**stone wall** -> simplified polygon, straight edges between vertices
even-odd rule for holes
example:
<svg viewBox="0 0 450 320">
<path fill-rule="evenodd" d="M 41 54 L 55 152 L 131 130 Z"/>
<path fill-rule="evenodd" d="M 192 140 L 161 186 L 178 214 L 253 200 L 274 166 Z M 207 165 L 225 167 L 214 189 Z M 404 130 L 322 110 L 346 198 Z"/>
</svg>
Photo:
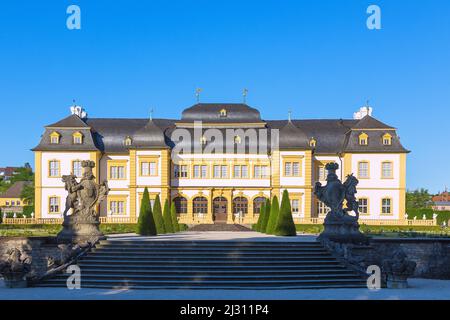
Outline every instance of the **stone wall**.
<svg viewBox="0 0 450 320">
<path fill-rule="evenodd" d="M 387 238 L 376 238 L 371 240 L 371 245 L 379 256 L 392 252 L 399 247 L 404 251 L 409 259 L 415 261 L 417 265 L 413 277 L 440 279 L 450 279 L 450 239 L 428 238 L 395 238 L 391 239 Z"/>
<path fill-rule="evenodd" d="M 32 257 L 32 275 L 43 275 L 47 270 L 47 257 L 50 256 L 58 257 L 60 254 L 60 250 L 57 245 L 55 237 L 0 237 L 0 260 L 4 260 L 8 257 L 7 253 L 8 249 L 15 248 L 19 249 L 22 253 L 22 255 L 27 255 Z"/>
<path fill-rule="evenodd" d="M 416 262 L 416 268 L 412 277 L 418 278 L 441 279 L 450 279 L 450 238 L 387 238 L 379 237 L 370 239 L 370 245 L 364 245 L 346 244 L 327 241 L 322 242 L 333 255 L 341 261 L 358 272 L 365 273 L 369 265 L 377 265 L 382 268 L 383 261 L 391 258 L 394 252 L 400 247 L 407 256 L 407 259 Z"/>
</svg>

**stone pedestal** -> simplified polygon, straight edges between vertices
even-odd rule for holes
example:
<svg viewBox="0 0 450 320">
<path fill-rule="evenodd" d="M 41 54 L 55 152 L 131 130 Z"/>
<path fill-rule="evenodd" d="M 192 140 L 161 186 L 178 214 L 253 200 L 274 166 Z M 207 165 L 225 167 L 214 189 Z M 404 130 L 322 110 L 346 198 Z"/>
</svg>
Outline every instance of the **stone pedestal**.
<svg viewBox="0 0 450 320">
<path fill-rule="evenodd" d="M 354 218 L 349 216 L 344 216 L 341 218 L 336 218 L 336 215 L 330 212 L 325 219 L 324 224 L 324 229 L 318 238 L 319 241 L 325 241 L 327 240 L 340 243 L 367 244 L 369 243 L 369 239 L 360 232 L 359 228 L 359 224 L 356 219 L 352 219 Z"/>
<path fill-rule="evenodd" d="M 106 238 L 99 228 L 100 223 L 97 218 L 93 217 L 89 218 L 84 218 L 80 216 L 67 216 L 63 223 L 63 230 L 57 234 L 57 243 L 77 243 L 77 244 L 89 242 L 97 242 L 95 241 L 106 239 Z"/>
</svg>

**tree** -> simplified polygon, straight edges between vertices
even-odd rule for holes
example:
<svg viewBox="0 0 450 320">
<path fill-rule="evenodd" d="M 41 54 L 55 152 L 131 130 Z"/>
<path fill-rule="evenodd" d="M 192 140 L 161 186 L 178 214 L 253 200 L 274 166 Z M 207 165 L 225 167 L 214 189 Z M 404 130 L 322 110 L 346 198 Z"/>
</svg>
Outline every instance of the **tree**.
<svg viewBox="0 0 450 320">
<path fill-rule="evenodd" d="M 141 201 L 141 205 L 140 212 L 138 220 L 137 231 L 138 234 L 147 236 L 152 235 L 152 236 L 157 234 L 155 223 L 152 213 L 149 195 L 147 187 L 145 188 L 143 196 Z"/>
<path fill-rule="evenodd" d="M 169 201 L 167 198 L 164 204 L 163 216 L 164 224 L 164 225 L 166 233 L 173 233 L 175 232 L 173 227 L 171 213 L 169 205 Z"/>
<path fill-rule="evenodd" d="M 159 195 L 157 195 L 154 203 L 153 210 L 153 217 L 155 222 L 156 228 L 158 234 L 162 234 L 166 233 L 164 222 L 161 210 L 161 204 Z"/>
<path fill-rule="evenodd" d="M 22 190 L 20 195 L 21 199 L 25 202 L 30 206 L 34 207 L 35 191 L 34 183 L 30 183 L 30 184 L 25 185 Z"/>
<path fill-rule="evenodd" d="M 14 173 L 12 178 L 11 179 L 11 184 L 12 184 L 19 181 L 34 181 L 34 174 L 30 166 L 28 165 L 28 167 L 26 163 L 24 167 L 17 168 L 17 169 Z"/>
<path fill-rule="evenodd" d="M 275 229 L 275 234 L 279 236 L 296 236 L 296 229 L 292 215 L 291 207 L 290 202 L 288 190 L 284 190 L 283 192 L 281 205 L 279 214 Z"/>
<path fill-rule="evenodd" d="M 257 223 L 256 224 L 254 228 L 255 231 L 261 232 L 261 228 L 263 217 L 264 219 L 265 207 L 265 203 L 263 203 L 260 208 L 260 212 Z"/>
<path fill-rule="evenodd" d="M 277 196 L 274 196 L 272 200 L 270 213 L 268 222 L 266 230 L 267 235 L 268 234 L 274 234 L 275 232 L 276 224 L 278 219 L 279 211 L 279 202 Z"/>
<path fill-rule="evenodd" d="M 406 194 L 406 205 L 407 209 L 414 209 L 431 208 L 432 204 L 432 197 L 429 193 L 427 189 L 422 188 L 412 191 L 408 191 Z"/>
<path fill-rule="evenodd" d="M 264 206 L 263 218 L 261 222 L 260 231 L 260 232 L 265 233 L 266 233 L 271 209 L 271 202 L 269 198 L 268 198 Z"/>
<path fill-rule="evenodd" d="M 172 202 L 171 207 L 171 211 L 172 225 L 175 233 L 180 231 L 180 226 L 178 222 L 177 216 L 176 207 L 174 202 Z"/>
</svg>

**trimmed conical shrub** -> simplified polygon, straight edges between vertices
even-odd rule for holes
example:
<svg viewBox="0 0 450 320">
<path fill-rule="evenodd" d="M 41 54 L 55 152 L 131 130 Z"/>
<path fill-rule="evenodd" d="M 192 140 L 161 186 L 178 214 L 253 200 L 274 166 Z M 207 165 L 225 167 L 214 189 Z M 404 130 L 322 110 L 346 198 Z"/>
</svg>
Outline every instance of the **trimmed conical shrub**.
<svg viewBox="0 0 450 320">
<path fill-rule="evenodd" d="M 276 224 L 278 219 L 279 211 L 279 204 L 277 196 L 274 196 L 272 200 L 270 213 L 266 230 L 267 235 L 268 234 L 274 234 L 275 232 Z"/>
<path fill-rule="evenodd" d="M 260 211 L 257 223 L 255 224 L 253 229 L 256 231 L 261 232 L 261 228 L 263 217 L 264 219 L 265 207 L 265 203 L 263 203 L 260 208 Z"/>
<path fill-rule="evenodd" d="M 164 225 L 164 222 L 161 210 L 161 204 L 159 195 L 157 195 L 155 199 L 155 200 L 153 208 L 153 217 L 155 222 L 156 228 L 158 234 L 162 234 L 166 233 Z"/>
<path fill-rule="evenodd" d="M 141 202 L 140 214 L 139 215 L 137 227 L 137 232 L 139 235 L 143 235 L 147 236 L 152 235 L 156 235 L 157 233 L 155 224 L 154 219 L 152 213 L 149 195 L 148 189 L 145 188 L 143 196 Z"/>
<path fill-rule="evenodd" d="M 275 234 L 279 236 L 296 236 L 296 230 L 292 214 L 289 196 L 288 191 L 284 190 L 282 197 L 281 205 L 275 230 Z"/>
<path fill-rule="evenodd" d="M 164 204 L 163 216 L 164 224 L 164 225 L 166 233 L 173 233 L 175 232 L 172 224 L 172 219 L 169 205 L 169 201 L 167 198 Z"/>
<path fill-rule="evenodd" d="M 175 233 L 180 231 L 180 226 L 178 222 L 177 216 L 176 207 L 174 202 L 172 202 L 171 207 L 171 213 L 172 225 Z"/>
<path fill-rule="evenodd" d="M 270 199 L 267 199 L 265 204 L 264 207 L 263 218 L 261 222 L 260 231 L 260 232 L 265 233 L 266 233 L 268 223 L 271 209 L 271 203 Z"/>
</svg>

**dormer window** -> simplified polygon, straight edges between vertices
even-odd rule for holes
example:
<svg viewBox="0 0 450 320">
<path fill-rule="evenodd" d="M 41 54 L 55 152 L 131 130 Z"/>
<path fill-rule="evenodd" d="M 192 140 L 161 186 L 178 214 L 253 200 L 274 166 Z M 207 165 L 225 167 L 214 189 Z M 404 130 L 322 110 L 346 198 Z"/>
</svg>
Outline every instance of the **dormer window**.
<svg viewBox="0 0 450 320">
<path fill-rule="evenodd" d="M 75 132 L 73 135 L 73 144 L 82 144 L 83 142 L 83 137 L 82 133 L 78 132 Z"/>
<path fill-rule="evenodd" d="M 222 109 L 221 111 L 220 109 L 220 117 L 227 117 L 227 113 L 226 109 Z"/>
<path fill-rule="evenodd" d="M 131 136 L 130 138 L 129 136 L 125 138 L 124 142 L 125 146 L 130 146 L 132 145 L 132 141 Z"/>
<path fill-rule="evenodd" d="M 240 144 L 242 141 L 240 136 L 236 135 L 234 138 L 234 143 L 236 144 Z"/>
<path fill-rule="evenodd" d="M 60 135 L 59 133 L 55 131 L 50 134 L 50 143 L 53 144 L 59 144 L 60 140 Z"/>
<path fill-rule="evenodd" d="M 383 145 L 391 145 L 392 143 L 392 136 L 388 133 L 387 133 L 383 135 L 382 140 Z"/>
<path fill-rule="evenodd" d="M 317 141 L 313 138 L 311 138 L 309 142 L 310 147 L 315 148 L 316 146 Z"/>
<path fill-rule="evenodd" d="M 364 132 L 359 135 L 359 145 L 368 145 L 368 135 Z"/>
</svg>

